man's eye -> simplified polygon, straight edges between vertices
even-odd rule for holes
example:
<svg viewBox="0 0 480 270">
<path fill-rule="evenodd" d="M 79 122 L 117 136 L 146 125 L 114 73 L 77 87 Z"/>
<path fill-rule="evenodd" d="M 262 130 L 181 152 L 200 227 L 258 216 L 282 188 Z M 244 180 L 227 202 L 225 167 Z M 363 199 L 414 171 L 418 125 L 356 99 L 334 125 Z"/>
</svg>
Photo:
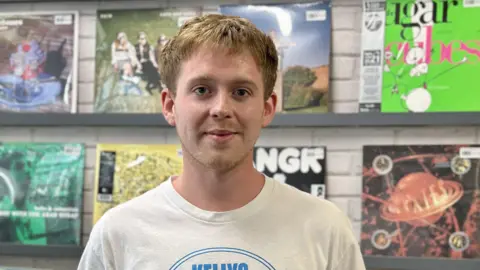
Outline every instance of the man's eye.
<svg viewBox="0 0 480 270">
<path fill-rule="evenodd" d="M 245 89 L 237 89 L 236 91 L 235 89 L 235 94 L 239 96 L 243 96 L 248 95 L 248 91 Z"/>
<path fill-rule="evenodd" d="M 209 91 L 204 87 L 199 87 L 195 89 L 194 91 L 197 95 L 201 96 L 199 95 L 203 95 L 207 93 Z"/>
</svg>

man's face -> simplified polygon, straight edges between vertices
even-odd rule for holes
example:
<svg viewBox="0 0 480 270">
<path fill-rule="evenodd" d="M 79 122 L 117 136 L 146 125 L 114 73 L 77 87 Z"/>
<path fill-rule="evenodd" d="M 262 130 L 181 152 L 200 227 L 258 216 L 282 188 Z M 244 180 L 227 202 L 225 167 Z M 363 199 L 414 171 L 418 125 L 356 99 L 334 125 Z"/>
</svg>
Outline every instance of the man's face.
<svg viewBox="0 0 480 270">
<path fill-rule="evenodd" d="M 274 117 L 276 102 L 275 94 L 265 102 L 264 95 L 264 87 L 262 73 L 249 52 L 233 55 L 221 50 L 213 51 L 201 47 L 187 60 L 182 63 L 181 69 L 178 79 L 175 97 L 167 90 L 162 91 L 163 112 L 168 122 L 176 127 L 185 155 L 189 155 L 204 166 L 222 171 L 228 171 L 242 162 L 252 162 L 248 158 L 255 143 L 259 136 L 261 128 L 269 124 Z"/>
</svg>

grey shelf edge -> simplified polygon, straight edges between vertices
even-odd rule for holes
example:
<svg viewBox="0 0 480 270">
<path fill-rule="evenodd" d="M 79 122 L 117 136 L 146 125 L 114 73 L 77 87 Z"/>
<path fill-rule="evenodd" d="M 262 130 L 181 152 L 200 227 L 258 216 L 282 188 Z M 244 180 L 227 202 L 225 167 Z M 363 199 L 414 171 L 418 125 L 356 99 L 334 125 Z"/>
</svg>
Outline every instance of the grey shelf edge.
<svg viewBox="0 0 480 270">
<path fill-rule="evenodd" d="M 0 244 L 0 256 L 16 256 L 31 257 L 54 258 L 80 258 L 83 251 L 83 247 L 79 246 L 44 246 L 22 245 Z"/>
<path fill-rule="evenodd" d="M 454 259 L 432 258 L 420 258 L 404 257 L 370 256 L 363 256 L 368 270 L 372 269 L 405 270 L 480 270 L 480 259 Z"/>
<path fill-rule="evenodd" d="M 474 113 L 373 113 L 336 113 L 314 114 L 277 114 L 268 128 L 290 127 L 392 127 L 423 126 L 480 126 L 480 112 Z M 162 114 L 123 114 L 83 113 L 79 114 L 57 113 L 38 114 L 28 113 L 10 113 L 0 112 L 0 127 L 5 126 L 25 127 L 46 126 L 58 126 L 62 127 L 75 126 L 106 127 L 170 127 L 164 118 Z"/>
</svg>

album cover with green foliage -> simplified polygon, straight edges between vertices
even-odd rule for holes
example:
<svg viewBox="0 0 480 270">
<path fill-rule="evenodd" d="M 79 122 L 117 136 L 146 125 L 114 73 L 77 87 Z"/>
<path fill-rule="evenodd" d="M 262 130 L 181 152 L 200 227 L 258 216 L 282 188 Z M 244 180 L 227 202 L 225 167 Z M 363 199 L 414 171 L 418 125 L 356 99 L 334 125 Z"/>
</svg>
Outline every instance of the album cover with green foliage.
<svg viewBox="0 0 480 270">
<path fill-rule="evenodd" d="M 273 39 L 278 53 L 279 61 L 276 84 L 274 90 L 277 95 L 277 112 L 292 113 L 323 113 L 329 111 L 328 102 L 330 83 L 329 84 L 331 41 L 331 4 L 329 0 L 306 3 L 254 5 L 220 5 L 221 14 L 239 16 L 249 20 Z"/>
<path fill-rule="evenodd" d="M 161 113 L 161 100 L 160 93 L 163 87 L 162 78 L 158 68 L 160 50 L 172 36 L 176 34 L 182 24 L 187 20 L 202 14 L 202 8 L 164 9 L 157 8 L 153 9 L 100 10 L 97 15 L 96 36 L 96 43 L 95 96 L 94 111 L 100 113 Z"/>
</svg>

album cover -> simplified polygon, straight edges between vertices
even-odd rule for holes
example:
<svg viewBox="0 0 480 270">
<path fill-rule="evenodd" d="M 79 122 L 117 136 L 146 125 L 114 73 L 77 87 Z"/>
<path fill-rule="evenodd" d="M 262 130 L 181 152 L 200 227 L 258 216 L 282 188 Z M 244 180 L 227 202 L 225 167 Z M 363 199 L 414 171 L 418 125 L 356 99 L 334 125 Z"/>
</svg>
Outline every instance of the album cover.
<svg viewBox="0 0 480 270">
<path fill-rule="evenodd" d="M 362 26 L 360 68 L 360 83 L 359 106 L 359 112 L 380 112 L 383 80 L 382 81 L 383 67 L 384 35 L 385 29 L 385 0 L 363 0 Z"/>
<path fill-rule="evenodd" d="M 251 5 L 220 5 L 221 14 L 238 16 L 248 19 L 261 30 L 272 38 L 277 48 L 279 60 L 277 75 L 277 80 L 274 91 L 277 95 L 277 112 L 294 113 L 323 113 L 329 110 L 328 106 L 331 41 L 331 4 L 329 0 L 307 3 L 285 4 Z"/>
<path fill-rule="evenodd" d="M 78 31 L 79 17 L 78 12 L 63 11 L 47 12 L 27 12 L 23 11 L 16 13 L 0 13 L 0 111 L 17 112 L 54 113 L 77 113 L 77 91 Z"/>
<path fill-rule="evenodd" d="M 363 147 L 363 178 L 361 247 L 364 255 L 407 257 L 422 257 L 464 259 L 480 258 L 480 145 L 415 145 L 375 146 L 371 145 Z"/>
<path fill-rule="evenodd" d="M 326 147 L 315 147 L 300 146 L 294 147 L 268 147 L 256 146 L 254 149 L 254 165 L 257 170 L 265 175 L 282 183 L 290 185 L 300 190 L 311 194 L 320 198 L 324 199 L 326 194 Z"/>
<path fill-rule="evenodd" d="M 1 143 L 0 148 L 0 243 L 5 244 L 47 246 L 54 245 L 81 246 L 81 228 L 83 201 L 84 167 L 84 157 L 85 153 L 83 144 L 65 143 Z"/>
<path fill-rule="evenodd" d="M 479 37 L 480 25 L 477 20 L 480 16 L 480 0 L 459 0 L 453 1 L 425 0 L 409 1 L 394 0 L 387 2 L 386 8 L 385 47 L 381 112 L 393 112 L 397 113 L 410 112 L 418 113 L 427 112 L 449 112 L 480 111 L 480 93 L 475 86 L 480 85 L 480 56 Z"/>
<path fill-rule="evenodd" d="M 94 195 L 93 225 L 97 222 L 106 211 L 120 204 L 128 201 L 156 187 L 173 175 L 179 175 L 183 166 L 181 145 L 176 145 L 162 144 L 158 145 L 126 144 L 97 144 L 97 150 L 96 169 Z"/>
<path fill-rule="evenodd" d="M 116 10 L 100 10 L 97 15 L 96 44 L 95 98 L 94 110 L 98 113 L 161 113 L 162 108 L 160 92 L 165 86 L 158 68 L 160 50 L 172 36 L 176 34 L 180 27 L 187 20 L 202 14 L 202 8 L 163 9 L 157 8 L 156 9 Z"/>
</svg>

